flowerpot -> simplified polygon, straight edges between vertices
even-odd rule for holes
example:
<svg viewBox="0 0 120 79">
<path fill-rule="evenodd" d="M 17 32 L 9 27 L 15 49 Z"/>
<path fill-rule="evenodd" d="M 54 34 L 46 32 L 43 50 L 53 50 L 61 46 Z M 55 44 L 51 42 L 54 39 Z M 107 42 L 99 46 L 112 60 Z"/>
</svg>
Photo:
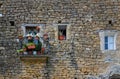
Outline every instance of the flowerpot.
<svg viewBox="0 0 120 79">
<path fill-rule="evenodd" d="M 59 35 L 59 40 L 64 40 L 64 36 L 62 34 L 60 37 Z"/>
<path fill-rule="evenodd" d="M 27 49 L 35 49 L 35 45 L 31 45 L 27 47 L 29 48 Z"/>
</svg>

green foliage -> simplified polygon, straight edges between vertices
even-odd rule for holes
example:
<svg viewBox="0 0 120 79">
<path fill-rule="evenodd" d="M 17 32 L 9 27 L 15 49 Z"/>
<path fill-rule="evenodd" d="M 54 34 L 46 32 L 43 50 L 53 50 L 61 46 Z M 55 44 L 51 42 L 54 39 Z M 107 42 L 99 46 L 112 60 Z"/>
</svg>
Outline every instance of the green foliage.
<svg viewBox="0 0 120 79">
<path fill-rule="evenodd" d="M 19 53 L 25 51 L 22 49 L 20 49 L 16 51 Z"/>
</svg>

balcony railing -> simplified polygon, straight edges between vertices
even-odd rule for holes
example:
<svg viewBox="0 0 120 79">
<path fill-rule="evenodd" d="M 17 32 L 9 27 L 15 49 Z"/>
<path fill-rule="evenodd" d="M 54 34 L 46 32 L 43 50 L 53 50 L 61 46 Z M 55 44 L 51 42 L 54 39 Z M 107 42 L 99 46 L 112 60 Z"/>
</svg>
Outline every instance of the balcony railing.
<svg viewBox="0 0 120 79">
<path fill-rule="evenodd" d="M 20 55 L 20 59 L 23 61 L 35 61 L 46 62 L 47 61 L 49 57 L 48 53 L 43 53 L 35 51 L 31 51 L 27 52 L 21 52 Z"/>
</svg>

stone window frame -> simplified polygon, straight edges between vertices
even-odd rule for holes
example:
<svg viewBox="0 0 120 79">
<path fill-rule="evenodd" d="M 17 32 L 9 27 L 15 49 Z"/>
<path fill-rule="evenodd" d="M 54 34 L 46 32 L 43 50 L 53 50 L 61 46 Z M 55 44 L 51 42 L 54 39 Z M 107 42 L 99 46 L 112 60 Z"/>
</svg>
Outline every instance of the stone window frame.
<svg viewBox="0 0 120 79">
<path fill-rule="evenodd" d="M 23 32 L 23 37 L 26 37 L 27 33 L 26 32 L 26 27 L 29 26 L 33 27 L 36 26 L 34 27 L 39 26 L 40 27 L 39 36 L 40 34 L 40 40 L 44 46 L 43 40 L 43 36 L 45 27 L 45 24 L 23 24 L 22 23 L 21 28 Z M 41 29 L 42 26 L 44 28 Z"/>
<path fill-rule="evenodd" d="M 100 43 L 100 48 L 102 51 L 115 51 L 116 49 L 116 47 L 117 43 L 116 45 L 117 41 L 116 38 L 117 40 L 117 34 L 118 34 L 117 30 L 101 30 L 99 31 Z M 108 50 L 106 50 L 104 44 L 105 46 L 105 42 L 104 37 L 107 36 L 114 36 L 114 49 L 112 50 L 106 49 Z"/>
<path fill-rule="evenodd" d="M 45 24 L 22 24 L 21 29 L 22 27 L 23 32 L 23 36 L 26 36 L 26 27 L 28 26 L 35 27 L 33 26 L 37 27 L 36 26 L 42 27 L 43 26 L 44 28 Z M 43 35 L 43 29 L 42 30 L 41 28 L 39 33 L 41 34 L 42 37 Z"/>
<path fill-rule="evenodd" d="M 69 24 L 62 23 L 58 24 L 54 24 L 53 27 L 54 25 L 55 35 L 55 40 L 59 40 L 58 37 L 58 27 L 59 25 L 63 25 L 67 27 L 66 30 L 66 39 L 65 40 L 71 39 L 70 38 L 70 26 L 72 25 Z M 62 39 L 62 41 L 63 41 L 63 40 Z"/>
</svg>

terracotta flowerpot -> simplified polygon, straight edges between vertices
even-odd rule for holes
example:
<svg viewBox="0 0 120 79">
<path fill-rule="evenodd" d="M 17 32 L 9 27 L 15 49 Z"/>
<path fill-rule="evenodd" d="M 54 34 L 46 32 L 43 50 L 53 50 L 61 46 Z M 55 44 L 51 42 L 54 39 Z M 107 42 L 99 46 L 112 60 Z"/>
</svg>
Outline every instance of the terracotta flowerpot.
<svg viewBox="0 0 120 79">
<path fill-rule="evenodd" d="M 59 35 L 59 40 L 64 40 L 64 36 L 62 34 L 60 37 Z"/>
<path fill-rule="evenodd" d="M 35 49 L 35 45 L 31 45 L 27 47 L 29 48 L 27 49 Z"/>
</svg>

